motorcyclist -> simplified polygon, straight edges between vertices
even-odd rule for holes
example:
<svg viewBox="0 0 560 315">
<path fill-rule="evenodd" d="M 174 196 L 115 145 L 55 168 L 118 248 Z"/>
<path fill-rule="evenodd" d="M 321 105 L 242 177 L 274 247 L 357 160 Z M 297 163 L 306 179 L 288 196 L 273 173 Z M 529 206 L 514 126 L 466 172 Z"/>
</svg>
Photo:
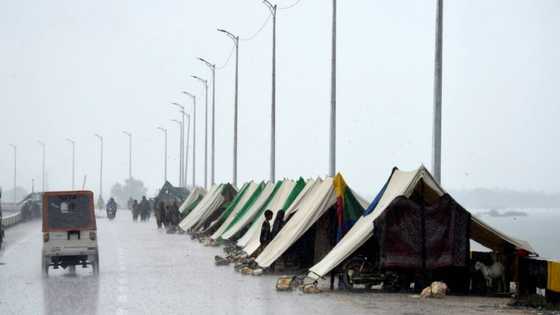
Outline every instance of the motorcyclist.
<svg viewBox="0 0 560 315">
<path fill-rule="evenodd" d="M 117 209 L 117 204 L 112 196 L 107 203 L 106 206 L 107 216 L 109 217 L 113 217 L 113 219 L 116 215 Z"/>
</svg>

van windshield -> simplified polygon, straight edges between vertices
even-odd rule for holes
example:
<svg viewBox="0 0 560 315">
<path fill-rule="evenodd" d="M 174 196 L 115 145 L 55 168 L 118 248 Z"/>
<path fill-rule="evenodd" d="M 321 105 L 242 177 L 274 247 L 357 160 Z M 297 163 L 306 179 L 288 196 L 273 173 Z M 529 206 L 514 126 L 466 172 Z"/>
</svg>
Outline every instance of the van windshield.
<svg viewBox="0 0 560 315">
<path fill-rule="evenodd" d="M 47 223 L 48 227 L 52 229 L 61 229 L 87 227 L 92 225 L 92 216 L 90 206 L 90 198 L 86 195 L 81 195 L 72 194 L 68 195 L 62 195 L 50 196 L 47 198 L 48 202 Z"/>
</svg>

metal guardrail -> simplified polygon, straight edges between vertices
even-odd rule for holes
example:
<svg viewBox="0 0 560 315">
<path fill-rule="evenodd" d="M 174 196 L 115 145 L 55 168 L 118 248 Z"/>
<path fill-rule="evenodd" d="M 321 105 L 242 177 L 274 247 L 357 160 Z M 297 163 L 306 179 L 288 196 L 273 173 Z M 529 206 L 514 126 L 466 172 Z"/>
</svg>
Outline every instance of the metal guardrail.
<svg viewBox="0 0 560 315">
<path fill-rule="evenodd" d="M 1 223 L 3 228 L 6 228 L 16 224 L 22 220 L 21 212 L 17 212 L 17 213 L 6 216 L 2 218 L 2 222 Z"/>
</svg>

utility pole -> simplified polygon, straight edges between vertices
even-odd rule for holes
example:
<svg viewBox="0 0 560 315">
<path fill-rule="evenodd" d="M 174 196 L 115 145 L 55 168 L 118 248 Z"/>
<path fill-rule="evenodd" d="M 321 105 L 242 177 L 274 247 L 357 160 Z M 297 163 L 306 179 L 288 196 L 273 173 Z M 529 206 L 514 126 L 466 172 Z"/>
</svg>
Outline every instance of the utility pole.
<svg viewBox="0 0 560 315">
<path fill-rule="evenodd" d="M 13 200 L 14 198 L 13 202 L 16 203 L 17 201 L 17 146 L 13 144 L 10 144 L 10 145 L 13 149 L 14 162 L 13 179 L 13 191 L 14 189 L 13 195 L 14 193 Z"/>
<path fill-rule="evenodd" d="M 167 159 L 168 155 L 167 151 L 168 143 L 168 138 L 167 129 L 162 127 L 158 127 L 156 128 L 164 133 L 164 182 L 167 182 Z"/>
<path fill-rule="evenodd" d="M 436 15 L 435 50 L 434 89 L 434 116 L 433 139 L 433 176 L 436 181 L 441 184 L 441 167 L 442 123 L 442 57 L 443 13 L 443 0 L 437 0 Z"/>
<path fill-rule="evenodd" d="M 185 186 L 186 188 L 187 175 L 189 158 L 190 138 L 190 122 L 191 116 L 184 111 L 182 112 L 185 118 L 187 123 L 186 128 L 186 143 L 185 162 L 185 172 L 184 176 L 185 180 Z"/>
<path fill-rule="evenodd" d="M 195 79 L 196 79 L 202 83 L 204 88 L 205 94 L 205 122 L 204 127 L 205 131 L 204 142 L 204 185 L 205 189 L 208 189 L 207 183 L 208 175 L 207 177 L 208 163 L 208 81 L 197 76 L 191 76 Z"/>
<path fill-rule="evenodd" d="M 46 152 L 46 145 L 45 143 L 41 141 L 36 141 L 41 145 L 42 149 L 42 192 L 45 192 L 46 188 L 45 170 Z"/>
<path fill-rule="evenodd" d="M 95 134 L 95 136 L 100 142 L 100 167 L 99 186 L 99 195 L 102 200 L 103 196 L 103 159 L 104 141 L 103 136 L 99 135 L 100 134 Z"/>
<path fill-rule="evenodd" d="M 335 176 L 336 170 L 336 51 L 337 53 L 336 44 L 336 28 L 337 6 L 337 1 L 333 0 L 332 3 L 333 7 L 332 22 L 332 48 L 331 69 L 331 101 L 330 124 L 330 155 L 329 176 Z"/>
<path fill-rule="evenodd" d="M 190 92 L 184 91 L 182 93 L 188 96 L 192 99 L 193 103 L 193 156 L 192 165 L 193 185 L 192 183 L 193 188 L 196 187 L 196 96 Z"/>
<path fill-rule="evenodd" d="M 177 102 L 173 102 L 172 105 L 177 106 L 179 109 L 180 114 L 181 112 L 181 148 L 180 146 L 181 154 L 180 152 L 181 158 L 181 182 L 180 186 L 186 188 L 187 184 L 187 176 L 186 178 L 187 170 L 187 165 L 186 161 L 189 157 L 185 155 L 185 114 L 186 116 L 185 107 Z"/>
<path fill-rule="evenodd" d="M 129 179 L 132 179 L 132 133 L 131 133 L 127 131 L 123 131 L 124 134 L 128 136 L 129 140 Z"/>
<path fill-rule="evenodd" d="M 171 104 L 178 107 L 182 113 L 182 119 L 180 125 L 180 138 L 179 149 L 180 155 L 179 160 L 180 158 L 179 169 L 180 169 L 179 174 L 179 187 L 186 187 L 186 179 L 184 174 L 186 173 L 184 150 L 185 146 L 184 133 L 184 106 L 176 102 L 171 103 Z"/>
<path fill-rule="evenodd" d="M 271 116 L 271 136 L 270 159 L 270 179 L 273 183 L 275 180 L 276 142 L 276 21 L 277 5 L 272 5 L 268 0 L 263 0 L 264 4 L 268 7 L 272 15 L 273 22 L 272 51 L 272 85 Z"/>
<path fill-rule="evenodd" d="M 183 184 L 182 179 L 183 181 L 183 173 L 184 171 L 182 163 L 184 161 L 180 160 L 179 171 L 179 181 L 178 186 L 180 187 L 184 187 Z M 176 122 L 179 126 L 179 130 L 181 135 L 184 129 L 182 121 L 176 120 L 177 119 L 173 119 L 170 121 Z M 182 149 L 182 141 L 181 143 L 182 137 L 180 137 L 179 150 L 180 155 L 180 159 L 181 159 L 183 154 Z"/>
<path fill-rule="evenodd" d="M 201 61 L 207 65 L 210 69 L 212 73 L 212 98 L 211 121 L 212 129 L 211 134 L 211 185 L 215 185 L 215 74 L 216 66 L 202 58 L 197 58 Z"/>
<path fill-rule="evenodd" d="M 238 143 L 237 145 L 238 137 L 238 105 L 239 75 L 239 37 L 234 35 L 228 31 L 221 29 L 217 30 L 224 33 L 233 40 L 235 47 L 235 85 L 234 108 L 234 128 L 233 161 L 233 176 L 232 183 L 234 187 L 237 187 L 237 155 Z"/>
<path fill-rule="evenodd" d="M 75 188 L 75 141 L 69 138 L 65 139 L 72 145 L 72 190 L 76 189 Z"/>
</svg>

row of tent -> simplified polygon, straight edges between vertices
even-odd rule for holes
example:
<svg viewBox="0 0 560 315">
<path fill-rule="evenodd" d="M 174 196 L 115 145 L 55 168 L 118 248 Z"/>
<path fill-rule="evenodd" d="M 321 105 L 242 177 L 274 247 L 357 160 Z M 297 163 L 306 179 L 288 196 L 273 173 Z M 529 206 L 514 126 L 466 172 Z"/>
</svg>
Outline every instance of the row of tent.
<svg viewBox="0 0 560 315">
<path fill-rule="evenodd" d="M 334 177 L 312 179 L 284 180 L 275 183 L 267 182 L 256 183 L 252 181 L 244 184 L 239 190 L 229 184 L 220 184 L 212 187 L 207 191 L 201 188 L 194 188 L 179 209 L 185 218 L 180 222 L 179 227 L 190 234 L 205 238 L 214 243 L 227 243 L 234 244 L 250 256 L 256 256 L 255 261 L 261 268 L 268 268 L 281 257 L 311 228 L 328 231 L 323 238 L 314 240 L 316 245 L 311 252 L 305 254 L 313 255 L 313 264 L 309 269 L 308 278 L 317 279 L 326 275 L 352 255 L 374 235 L 375 221 L 388 211 L 397 198 L 409 198 L 420 199 L 429 205 L 450 197 L 434 179 L 425 167 L 422 166 L 413 171 L 404 171 L 394 168 L 389 177 L 373 201 L 369 204 L 355 193 L 346 183 L 342 175 L 338 174 Z M 469 215 L 468 233 L 471 239 L 494 251 L 502 252 L 506 249 L 520 251 L 528 255 L 536 255 L 535 251 L 527 242 L 513 238 L 491 227 L 475 216 Z M 260 238 L 260 230 L 264 219 L 263 212 L 270 209 L 273 213 L 273 223 L 280 209 L 284 211 L 285 224 L 266 247 L 261 249 Z"/>
</svg>

